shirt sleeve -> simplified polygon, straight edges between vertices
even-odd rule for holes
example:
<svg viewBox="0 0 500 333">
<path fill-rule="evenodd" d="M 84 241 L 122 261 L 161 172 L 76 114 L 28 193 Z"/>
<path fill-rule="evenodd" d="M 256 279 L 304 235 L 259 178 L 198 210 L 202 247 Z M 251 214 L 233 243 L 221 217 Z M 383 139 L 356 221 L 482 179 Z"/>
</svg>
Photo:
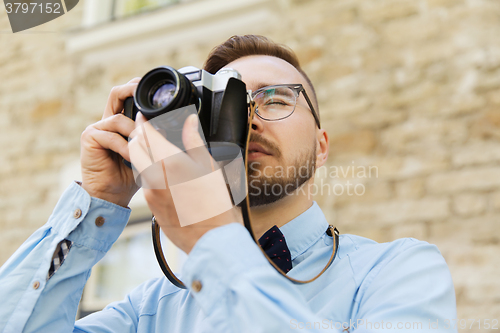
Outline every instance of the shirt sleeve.
<svg viewBox="0 0 500 333">
<path fill-rule="evenodd" d="M 32 332 L 72 332 L 76 314 L 83 289 L 93 265 L 99 261 L 109 249 L 124 229 L 130 215 L 130 210 L 97 198 L 92 198 L 78 184 L 73 183 L 62 195 L 47 223 L 27 239 L 24 243 L 0 269 L 0 299 L 2 303 L 0 310 L 0 331 L 5 333 Z M 73 243 L 64 263 L 47 281 L 47 276 L 55 249 L 59 243 L 66 239 Z"/>
<path fill-rule="evenodd" d="M 356 332 L 386 332 L 390 330 L 424 332 L 443 332 L 452 333 L 457 331 L 453 324 L 456 317 L 456 304 L 454 287 L 449 269 L 442 255 L 436 246 L 423 241 L 407 238 L 399 248 L 384 256 L 362 281 L 355 302 L 354 320 Z M 357 267 L 357 263 L 352 263 L 353 267 Z"/>
<path fill-rule="evenodd" d="M 183 276 L 195 299 L 218 332 L 295 332 L 298 327 L 291 324 L 291 317 L 297 322 L 321 322 L 321 318 L 313 311 L 296 285 L 282 276 L 269 264 L 244 227 L 238 224 L 232 224 L 211 230 L 202 237 L 194 247 L 183 268 Z M 402 240 L 403 246 L 389 246 L 387 251 L 377 256 L 368 254 L 363 258 L 372 257 L 374 262 L 361 265 L 364 270 L 371 266 L 371 270 L 366 274 L 356 275 L 364 279 L 356 282 L 359 287 L 353 305 L 353 309 L 349 332 L 386 332 L 390 321 L 391 330 L 406 330 L 408 324 L 421 323 L 408 331 L 429 332 L 457 332 L 447 326 L 445 320 L 456 318 L 455 295 L 450 273 L 444 259 L 435 246 L 412 239 Z M 315 327 L 309 327 L 307 331 L 316 332 Z M 332 308 L 330 312 L 335 313 L 336 309 Z M 352 299 L 344 300 L 351 303 Z M 334 332 L 332 327 L 328 332 Z"/>
<path fill-rule="evenodd" d="M 302 294 L 294 284 L 276 271 L 269 263 L 251 237 L 247 230 L 241 224 L 233 223 L 209 231 L 196 243 L 183 267 L 182 275 L 188 288 L 192 291 L 193 296 L 212 324 L 220 333 L 245 332 L 253 333 L 258 332 L 296 332 L 298 328 L 291 325 L 291 317 L 300 322 L 314 322 L 323 320 L 313 312 Z M 307 332 L 322 332 L 313 328 Z M 333 329 L 328 332 L 339 332 Z"/>
</svg>

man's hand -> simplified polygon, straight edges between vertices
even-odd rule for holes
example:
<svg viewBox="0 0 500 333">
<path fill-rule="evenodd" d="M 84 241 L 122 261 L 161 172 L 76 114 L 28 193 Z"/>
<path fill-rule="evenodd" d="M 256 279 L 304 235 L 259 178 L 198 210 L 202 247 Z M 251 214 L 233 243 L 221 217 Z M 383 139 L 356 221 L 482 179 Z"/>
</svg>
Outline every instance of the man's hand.
<svg viewBox="0 0 500 333">
<path fill-rule="evenodd" d="M 205 144 L 198 131 L 198 117 L 194 114 L 188 117 L 184 124 L 182 131 L 182 139 L 186 153 L 174 145 L 166 139 L 148 123 L 142 114 L 138 113 L 136 120 L 136 128 L 130 135 L 132 139 L 129 144 L 131 161 L 140 175 L 146 200 L 158 223 L 167 237 L 184 252 L 189 253 L 200 237 L 206 232 L 216 227 L 235 222 L 242 222 L 240 213 L 233 205 L 221 171 L 206 149 Z"/>
<path fill-rule="evenodd" d="M 135 78 L 126 84 L 115 87 L 111 90 L 103 116 L 101 121 L 87 127 L 81 137 L 81 154 L 82 186 L 91 196 L 109 201 L 124 207 L 127 207 L 132 197 L 138 189 L 133 176 L 132 170 L 122 162 L 122 157 L 130 161 L 128 142 L 123 136 L 128 137 L 134 129 L 134 121 L 121 114 L 125 98 L 132 96 L 141 78 Z"/>
</svg>

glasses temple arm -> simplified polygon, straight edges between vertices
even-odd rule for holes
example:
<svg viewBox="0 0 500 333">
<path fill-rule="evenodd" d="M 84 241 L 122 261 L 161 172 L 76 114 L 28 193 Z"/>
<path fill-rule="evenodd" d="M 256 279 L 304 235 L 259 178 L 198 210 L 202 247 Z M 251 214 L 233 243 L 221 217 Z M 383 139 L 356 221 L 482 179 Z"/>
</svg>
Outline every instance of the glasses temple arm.
<svg viewBox="0 0 500 333">
<path fill-rule="evenodd" d="M 317 124 L 318 128 L 321 128 L 320 121 L 319 117 L 311 101 L 308 96 L 306 91 L 304 87 L 303 86 L 301 90 L 312 113 Z"/>
</svg>

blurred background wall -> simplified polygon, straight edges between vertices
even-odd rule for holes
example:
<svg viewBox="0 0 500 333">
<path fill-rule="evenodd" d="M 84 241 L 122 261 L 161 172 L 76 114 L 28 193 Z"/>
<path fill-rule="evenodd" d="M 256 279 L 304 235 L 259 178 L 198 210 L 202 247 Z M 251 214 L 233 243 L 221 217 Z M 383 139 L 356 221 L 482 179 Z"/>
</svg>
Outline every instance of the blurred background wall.
<svg viewBox="0 0 500 333">
<path fill-rule="evenodd" d="M 347 168 L 376 167 L 377 173 L 369 177 L 344 176 L 324 180 L 331 184 L 351 182 L 363 185 L 363 195 L 322 193 L 315 197 L 329 219 L 343 233 L 352 233 L 383 242 L 402 237 L 414 237 L 437 245 L 449 265 L 455 285 L 459 318 L 491 319 L 500 317 L 500 121 L 500 0 L 207 0 L 185 1 L 170 5 L 161 0 L 147 8 L 147 1 L 105 1 L 83 0 L 72 11 L 53 21 L 25 32 L 12 34 L 5 11 L 0 11 L 0 264 L 4 263 L 31 233 L 45 223 L 62 192 L 78 169 L 80 133 L 90 124 L 100 120 L 110 89 L 163 64 L 178 68 L 188 65 L 201 66 L 211 48 L 234 34 L 257 33 L 294 48 L 316 87 L 323 125 L 330 137 L 329 167 Z M 477 332 L 477 325 L 462 332 Z"/>
</svg>

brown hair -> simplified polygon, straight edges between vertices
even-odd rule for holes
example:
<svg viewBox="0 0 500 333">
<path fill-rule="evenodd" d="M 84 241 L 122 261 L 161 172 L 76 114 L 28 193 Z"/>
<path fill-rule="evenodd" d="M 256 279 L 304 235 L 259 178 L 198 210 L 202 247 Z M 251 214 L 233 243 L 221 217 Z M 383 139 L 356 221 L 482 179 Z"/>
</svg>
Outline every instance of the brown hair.
<svg viewBox="0 0 500 333">
<path fill-rule="evenodd" d="M 245 56 L 256 55 L 264 55 L 273 56 L 284 60 L 294 66 L 305 79 L 312 90 L 313 95 L 312 97 L 315 104 L 316 112 L 319 112 L 317 104 L 316 94 L 312 83 L 300 66 L 299 61 L 294 51 L 285 45 L 276 43 L 266 37 L 258 35 L 246 35 L 242 36 L 236 35 L 230 38 L 221 44 L 212 49 L 204 65 L 204 69 L 210 73 L 214 74 L 229 63 Z"/>
</svg>

